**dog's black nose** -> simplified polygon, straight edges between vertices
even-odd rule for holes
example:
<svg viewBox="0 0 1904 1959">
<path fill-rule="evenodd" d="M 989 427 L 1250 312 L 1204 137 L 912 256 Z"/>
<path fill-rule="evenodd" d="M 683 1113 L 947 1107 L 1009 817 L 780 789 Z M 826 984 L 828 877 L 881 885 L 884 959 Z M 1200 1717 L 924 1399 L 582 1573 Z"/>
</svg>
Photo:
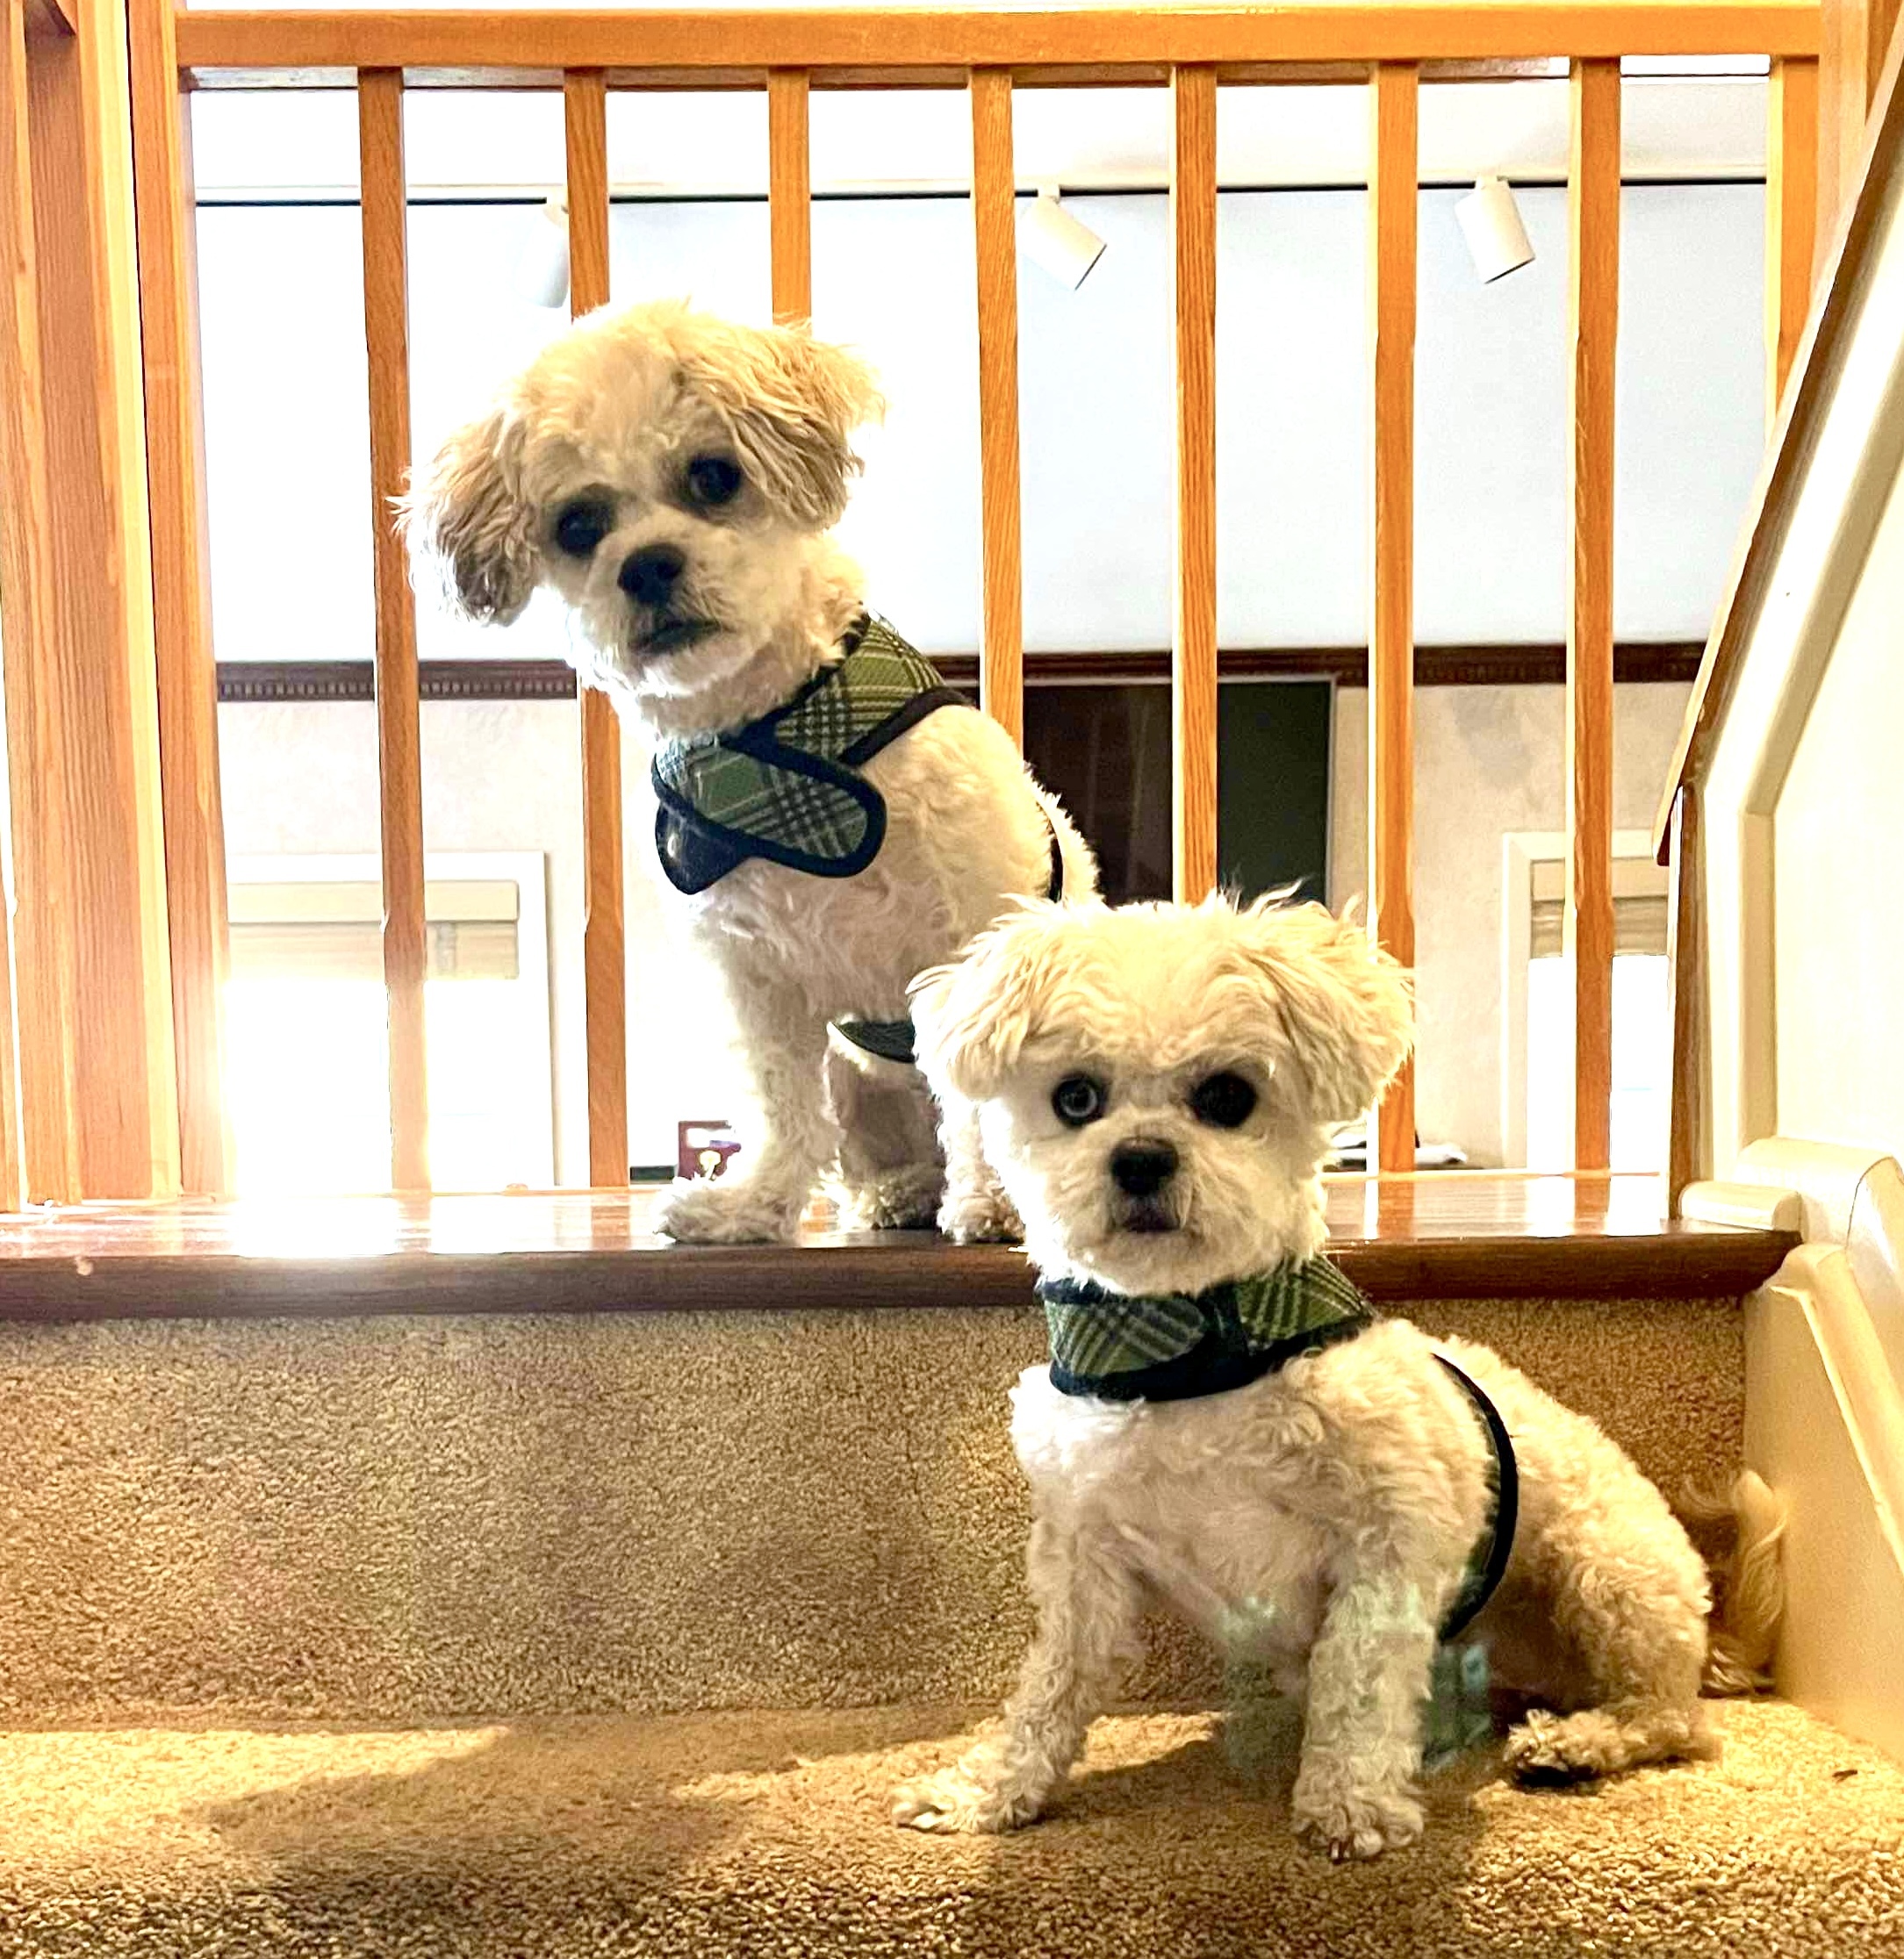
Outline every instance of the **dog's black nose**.
<svg viewBox="0 0 1904 1959">
<path fill-rule="evenodd" d="M 635 551 L 623 563 L 617 579 L 621 591 L 647 606 L 659 606 L 666 601 L 686 566 L 685 554 L 673 545 L 654 544 Z"/>
<path fill-rule="evenodd" d="M 1123 1144 L 1112 1153 L 1110 1168 L 1115 1183 L 1125 1193 L 1135 1197 L 1151 1197 L 1175 1173 L 1179 1161 L 1176 1151 L 1168 1143 L 1139 1139 Z"/>
</svg>

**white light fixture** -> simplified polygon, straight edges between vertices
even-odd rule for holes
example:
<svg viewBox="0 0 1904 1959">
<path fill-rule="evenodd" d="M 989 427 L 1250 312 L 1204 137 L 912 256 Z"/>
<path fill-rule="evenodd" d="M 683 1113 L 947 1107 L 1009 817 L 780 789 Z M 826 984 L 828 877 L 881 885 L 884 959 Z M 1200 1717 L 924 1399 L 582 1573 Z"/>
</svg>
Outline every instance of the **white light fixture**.
<svg viewBox="0 0 1904 1959">
<path fill-rule="evenodd" d="M 566 305 L 570 286 L 570 258 L 566 192 L 557 191 L 535 213 L 517 266 L 515 283 L 522 300 L 535 306 L 552 309 Z"/>
<path fill-rule="evenodd" d="M 1062 206 L 1057 185 L 1040 185 L 1019 232 L 1023 248 L 1032 260 L 1060 283 L 1074 290 L 1080 287 L 1105 250 L 1105 241 Z"/>
<path fill-rule="evenodd" d="M 1535 258 L 1510 185 L 1499 176 L 1489 175 L 1479 178 L 1474 190 L 1456 202 L 1455 211 L 1470 252 L 1477 276 L 1484 283 L 1491 283 L 1527 264 Z"/>
</svg>

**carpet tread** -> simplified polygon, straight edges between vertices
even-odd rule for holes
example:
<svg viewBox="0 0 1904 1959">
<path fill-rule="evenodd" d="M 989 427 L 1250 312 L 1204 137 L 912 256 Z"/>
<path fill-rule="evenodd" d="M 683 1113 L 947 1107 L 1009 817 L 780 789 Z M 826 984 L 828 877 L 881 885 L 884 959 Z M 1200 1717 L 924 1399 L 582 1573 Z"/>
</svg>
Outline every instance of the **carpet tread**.
<svg viewBox="0 0 1904 1959">
<path fill-rule="evenodd" d="M 1287 1832 L 1286 1773 L 1247 1780 L 1232 1766 L 1215 1717 L 1151 1711 L 1103 1720 L 1065 1799 L 1042 1825 L 1005 1839 L 946 1839 L 897 1830 L 885 1819 L 888 1790 L 902 1776 L 952 1758 L 983 1716 L 969 1707 L 560 1719 L 393 1729 L 24 1729 L 0 1736 L 0 1955 L 1729 1955 L 1847 1959 L 1904 1950 L 1904 1769 L 1788 1704 L 1728 1704 L 1720 1762 L 1649 1771 L 1580 1795 L 1522 1791 L 1500 1781 L 1491 1754 L 1475 1755 L 1432 1779 L 1426 1842 L 1371 1866 L 1337 1871 L 1298 1848 Z"/>
</svg>

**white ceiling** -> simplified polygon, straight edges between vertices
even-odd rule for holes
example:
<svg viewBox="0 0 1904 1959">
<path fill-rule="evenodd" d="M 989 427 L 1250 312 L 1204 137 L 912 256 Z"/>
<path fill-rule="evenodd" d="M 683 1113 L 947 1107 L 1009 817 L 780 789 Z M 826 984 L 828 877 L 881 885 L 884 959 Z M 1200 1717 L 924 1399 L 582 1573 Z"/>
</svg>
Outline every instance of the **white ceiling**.
<svg viewBox="0 0 1904 1959">
<path fill-rule="evenodd" d="M 193 97 L 197 180 L 202 197 L 351 194 L 358 181 L 353 94 L 339 90 L 203 91 Z M 766 187 L 765 107 L 760 93 L 614 94 L 608 116 L 610 178 L 618 191 L 657 194 L 761 194 Z M 962 92 L 815 92 L 811 113 L 812 176 L 816 191 L 963 188 L 970 175 L 970 125 Z M 547 190 L 563 176 L 562 106 L 558 94 L 414 90 L 407 99 L 407 167 L 414 193 Z M 1019 90 L 1015 102 L 1016 162 L 1021 187 L 1051 181 L 1077 190 L 1162 185 L 1168 166 L 1170 98 L 1163 89 Z M 1225 89 L 1219 98 L 1218 173 L 1227 186 L 1362 184 L 1368 174 L 1368 90 L 1354 85 Z M 1624 170 L 1628 178 L 1756 178 L 1764 171 L 1766 87 L 1763 75 L 1628 78 L 1624 91 Z M 1492 169 L 1522 181 L 1563 181 L 1568 157 L 1569 85 L 1561 79 L 1425 85 L 1419 111 L 1422 181 L 1460 182 Z"/>
</svg>

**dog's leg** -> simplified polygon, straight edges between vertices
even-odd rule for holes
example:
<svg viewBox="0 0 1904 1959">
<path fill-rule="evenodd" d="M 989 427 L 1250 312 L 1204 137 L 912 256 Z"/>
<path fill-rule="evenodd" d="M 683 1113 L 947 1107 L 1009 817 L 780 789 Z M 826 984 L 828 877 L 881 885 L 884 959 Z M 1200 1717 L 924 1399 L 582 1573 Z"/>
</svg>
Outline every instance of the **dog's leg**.
<svg viewBox="0 0 1904 1959">
<path fill-rule="evenodd" d="M 1424 1812 L 1414 1786 L 1421 1759 L 1420 1708 L 1428 1690 L 1436 1630 L 1420 1585 L 1400 1561 L 1384 1561 L 1351 1575 L 1334 1593 L 1309 1658 L 1304 1735 L 1291 1804 L 1295 1832 L 1337 1862 L 1371 1858 L 1418 1840 L 1422 1831 Z"/>
<path fill-rule="evenodd" d="M 935 1106 L 917 1069 L 866 1052 L 836 1031 L 830 1034 L 825 1067 L 827 1097 L 840 1137 L 835 1193 L 845 1230 L 930 1228 L 938 1210 L 945 1181 L 938 1152 Z"/>
<path fill-rule="evenodd" d="M 1085 1538 L 1067 1525 L 1038 1518 L 1033 1525 L 1028 1568 L 1039 1619 L 1001 1733 L 977 1743 L 955 1767 L 907 1783 L 895 1793 L 894 1821 L 919 1829 L 997 1833 L 1035 1820 L 1079 1754 L 1091 1720 L 1136 1655 L 1139 1597 L 1132 1575 L 1111 1543 Z"/>
<path fill-rule="evenodd" d="M 729 973 L 729 999 L 755 1088 L 757 1110 L 753 1134 L 741 1159 L 747 1168 L 736 1177 L 678 1182 L 660 1215 L 659 1228 L 678 1241 L 692 1243 L 775 1242 L 793 1238 L 816 1181 L 838 1149 L 838 1130 L 826 1105 L 823 1076 L 827 1050 L 827 1024 L 789 997 L 787 987 Z"/>
<path fill-rule="evenodd" d="M 1585 1665 L 1595 1704 L 1565 1716 L 1536 1708 L 1508 1735 L 1504 1752 L 1508 1769 L 1525 1782 L 1569 1782 L 1613 1774 L 1649 1762 L 1715 1755 L 1719 1746 L 1699 1693 L 1706 1647 L 1706 1590 L 1703 1567 L 1678 1523 L 1663 1514 L 1644 1532 L 1635 1527 L 1635 1503 L 1626 1510 L 1579 1508 L 1564 1512 L 1541 1544 L 1542 1563 L 1556 1571 L 1552 1607 L 1557 1628 Z"/>
<path fill-rule="evenodd" d="M 945 1106 L 940 1130 L 945 1162 L 944 1200 L 938 1216 L 940 1231 L 956 1242 L 1018 1241 L 1024 1237 L 1022 1222 L 983 1151 L 976 1105 L 953 1099 Z"/>
</svg>

